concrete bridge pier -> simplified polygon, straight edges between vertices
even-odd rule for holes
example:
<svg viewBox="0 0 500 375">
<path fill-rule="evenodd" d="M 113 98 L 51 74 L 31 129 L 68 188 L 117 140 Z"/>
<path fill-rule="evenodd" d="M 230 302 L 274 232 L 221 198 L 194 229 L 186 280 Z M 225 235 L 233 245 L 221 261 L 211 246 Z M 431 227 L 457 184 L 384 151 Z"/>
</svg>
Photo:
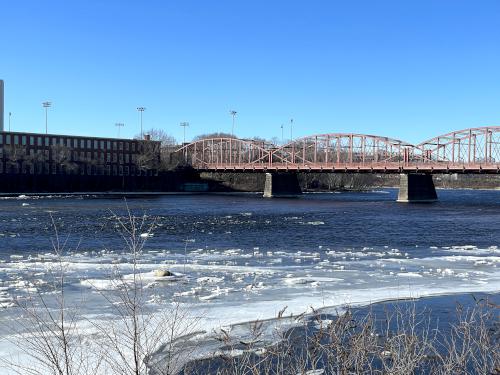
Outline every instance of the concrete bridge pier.
<svg viewBox="0 0 500 375">
<path fill-rule="evenodd" d="M 264 192 L 263 197 L 267 198 L 278 197 L 295 197 L 301 195 L 302 193 L 301 189 L 298 182 L 297 174 L 293 173 L 281 172 L 282 173 L 275 172 L 277 173 L 266 173 Z"/>
<path fill-rule="evenodd" d="M 406 173 L 408 174 L 400 174 L 400 184 L 397 202 L 434 202 L 438 199 L 437 195 L 431 174 Z"/>
</svg>

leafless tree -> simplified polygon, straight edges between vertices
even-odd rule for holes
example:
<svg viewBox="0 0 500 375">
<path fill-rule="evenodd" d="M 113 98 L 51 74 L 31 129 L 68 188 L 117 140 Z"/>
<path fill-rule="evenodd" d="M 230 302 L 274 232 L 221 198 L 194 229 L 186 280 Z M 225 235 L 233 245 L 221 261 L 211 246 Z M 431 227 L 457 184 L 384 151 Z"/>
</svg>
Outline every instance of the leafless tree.
<svg viewBox="0 0 500 375">
<path fill-rule="evenodd" d="M 204 140 L 202 139 L 219 138 L 232 138 L 236 139 L 237 138 L 236 136 L 229 133 L 221 132 L 213 132 L 215 133 L 211 133 L 203 134 L 193 137 L 193 141 Z"/>
</svg>

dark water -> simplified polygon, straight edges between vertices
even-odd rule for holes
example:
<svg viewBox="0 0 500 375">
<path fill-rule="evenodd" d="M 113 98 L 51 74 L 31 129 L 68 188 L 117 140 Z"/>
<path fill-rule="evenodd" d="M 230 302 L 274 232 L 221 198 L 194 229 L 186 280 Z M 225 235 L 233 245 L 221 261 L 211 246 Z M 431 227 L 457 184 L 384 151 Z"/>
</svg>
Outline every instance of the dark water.
<svg viewBox="0 0 500 375">
<path fill-rule="evenodd" d="M 135 215 L 146 214 L 156 218 L 155 236 L 148 242 L 151 249 L 182 249 L 185 239 L 195 240 L 196 247 L 252 249 L 259 247 L 261 251 L 285 249 L 298 251 L 325 246 L 333 249 L 350 247 L 383 246 L 411 249 L 414 256 L 419 256 L 414 247 L 472 245 L 483 247 L 500 245 L 500 191 L 439 190 L 439 202 L 432 204 L 405 204 L 394 202 L 398 191 L 390 189 L 379 192 L 328 194 L 309 194 L 297 199 L 264 199 L 256 194 L 224 195 L 175 195 L 129 199 L 125 203 L 123 199 L 59 197 L 34 199 L 0 199 L 0 253 L 4 255 L 42 252 L 50 250 L 49 238 L 53 233 L 50 215 L 74 248 L 78 242 L 80 250 L 95 250 L 117 246 L 120 242 L 111 213 L 126 214 L 126 204 Z"/>
</svg>

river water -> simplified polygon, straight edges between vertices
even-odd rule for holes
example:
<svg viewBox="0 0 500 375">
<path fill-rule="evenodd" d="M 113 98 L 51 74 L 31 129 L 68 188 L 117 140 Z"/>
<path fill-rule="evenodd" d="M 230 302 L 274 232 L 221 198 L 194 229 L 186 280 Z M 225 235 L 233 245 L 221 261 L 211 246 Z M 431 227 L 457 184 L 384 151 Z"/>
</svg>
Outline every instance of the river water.
<svg viewBox="0 0 500 375">
<path fill-rule="evenodd" d="M 365 193 L 328 193 L 307 194 L 297 199 L 263 199 L 259 194 L 171 195 L 123 199 L 95 197 L 21 197 L 0 199 L 0 304 L 5 308 L 0 311 L 2 319 L 9 319 L 14 312 L 13 299 L 32 293 L 46 292 L 57 260 L 52 244 L 55 226 L 64 245 L 63 259 L 67 276 L 67 298 L 77 300 L 85 293 L 84 315 L 97 316 L 110 312 L 99 300 L 99 291 L 114 288 L 112 279 L 117 269 L 124 278 L 131 273 L 130 258 L 115 215 L 126 221 L 127 207 L 134 216 L 146 216 L 146 225 L 137 232 L 147 234 L 149 225 L 153 225 L 139 259 L 139 268 L 151 294 L 150 305 L 159 308 L 173 299 L 203 314 L 203 326 L 208 327 L 273 317 L 286 305 L 289 312 L 298 314 L 308 309 L 347 304 L 363 304 L 389 299 L 469 292 L 498 292 L 500 288 L 500 191 L 439 190 L 439 202 L 432 204 L 396 204 L 397 189 L 386 189 Z M 163 279 L 153 274 L 158 268 L 174 272 L 177 277 Z"/>
</svg>

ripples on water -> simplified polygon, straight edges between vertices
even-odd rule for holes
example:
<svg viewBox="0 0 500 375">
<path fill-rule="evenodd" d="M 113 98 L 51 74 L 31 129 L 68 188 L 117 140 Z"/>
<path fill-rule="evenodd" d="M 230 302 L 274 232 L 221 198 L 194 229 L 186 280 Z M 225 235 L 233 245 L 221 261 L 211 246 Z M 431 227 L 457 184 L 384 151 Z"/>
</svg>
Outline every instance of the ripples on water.
<svg viewBox="0 0 500 375">
<path fill-rule="evenodd" d="M 140 269 L 152 295 L 151 304 L 160 306 L 173 298 L 191 305 L 211 308 L 205 312 L 210 319 L 222 323 L 274 316 L 285 304 L 291 311 L 299 313 L 311 306 L 324 306 L 375 301 L 380 299 L 471 291 L 498 291 L 500 284 L 500 191 L 439 191 L 440 201 L 434 204 L 403 204 L 395 202 L 397 191 L 390 189 L 367 193 L 309 194 L 297 199 L 264 199 L 255 194 L 217 195 L 174 195 L 128 199 L 127 204 L 135 215 L 146 214 L 156 225 L 140 260 Z M 66 255 L 69 289 L 75 299 L 84 291 L 89 291 L 87 313 L 100 313 L 100 305 L 93 290 L 111 288 L 109 277 L 117 269 L 124 275 L 130 274 L 131 268 L 112 213 L 126 215 L 124 200 L 120 199 L 77 197 L 50 197 L 52 198 L 0 199 L 0 305 L 8 307 L 16 295 L 45 290 L 55 260 L 50 241 L 53 232 L 51 214 L 63 238 L 68 238 Z M 165 283 L 154 276 L 154 269 L 168 269 L 182 275 Z"/>
</svg>

